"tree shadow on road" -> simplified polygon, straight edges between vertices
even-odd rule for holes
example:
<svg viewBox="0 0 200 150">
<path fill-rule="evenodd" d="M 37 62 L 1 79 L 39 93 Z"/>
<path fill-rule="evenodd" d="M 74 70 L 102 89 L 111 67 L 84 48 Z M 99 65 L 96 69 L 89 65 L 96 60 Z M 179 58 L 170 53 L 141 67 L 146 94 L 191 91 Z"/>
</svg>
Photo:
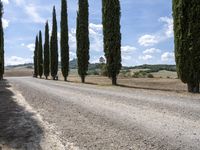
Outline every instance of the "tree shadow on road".
<svg viewBox="0 0 200 150">
<path fill-rule="evenodd" d="M 14 94 L 9 88 L 10 87 L 7 81 L 5 79 L 4 81 L 0 81 L 0 149 L 9 148 L 24 150 L 31 150 L 29 149 L 39 150 L 41 149 L 40 144 L 43 135 L 43 131 L 38 122 L 34 118 L 34 114 L 27 111 L 15 101 Z"/>
</svg>

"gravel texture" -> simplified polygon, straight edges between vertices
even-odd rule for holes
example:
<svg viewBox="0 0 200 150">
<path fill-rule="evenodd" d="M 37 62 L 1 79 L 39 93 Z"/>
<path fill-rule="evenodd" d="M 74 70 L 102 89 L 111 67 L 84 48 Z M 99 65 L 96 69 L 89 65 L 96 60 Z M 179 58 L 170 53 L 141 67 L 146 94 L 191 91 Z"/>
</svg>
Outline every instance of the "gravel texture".
<svg viewBox="0 0 200 150">
<path fill-rule="evenodd" d="M 7 78 L 13 88 L 18 90 L 23 96 L 31 107 L 42 117 L 43 121 L 48 123 L 52 127 L 66 149 L 73 147 L 84 149 L 99 150 L 97 149 L 114 150 L 118 149 L 123 150 L 152 150 L 199 150 L 200 146 L 200 95 L 191 95 L 184 92 L 178 92 L 157 91 L 106 86 L 87 85 L 75 83 L 57 82 L 48 80 L 36 79 L 29 77 L 22 77 L 20 78 Z"/>
</svg>

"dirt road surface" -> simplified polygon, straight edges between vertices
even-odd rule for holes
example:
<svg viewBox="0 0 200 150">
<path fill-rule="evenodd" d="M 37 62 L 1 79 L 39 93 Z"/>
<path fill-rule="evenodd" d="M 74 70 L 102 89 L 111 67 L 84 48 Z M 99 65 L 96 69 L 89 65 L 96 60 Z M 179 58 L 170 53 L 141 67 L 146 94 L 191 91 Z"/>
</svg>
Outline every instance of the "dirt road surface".
<svg viewBox="0 0 200 150">
<path fill-rule="evenodd" d="M 154 90 L 131 89 L 127 88 L 107 86 L 87 85 L 76 83 L 72 83 L 39 79 L 34 79 L 30 77 L 22 77 L 20 78 L 7 78 L 13 89 L 19 91 L 27 102 L 41 117 L 43 121 L 48 123 L 53 129 L 61 141 L 65 146 L 72 142 L 77 147 L 81 149 L 101 150 L 200 150 L 200 95 L 191 95 L 184 92 L 180 93 Z"/>
</svg>

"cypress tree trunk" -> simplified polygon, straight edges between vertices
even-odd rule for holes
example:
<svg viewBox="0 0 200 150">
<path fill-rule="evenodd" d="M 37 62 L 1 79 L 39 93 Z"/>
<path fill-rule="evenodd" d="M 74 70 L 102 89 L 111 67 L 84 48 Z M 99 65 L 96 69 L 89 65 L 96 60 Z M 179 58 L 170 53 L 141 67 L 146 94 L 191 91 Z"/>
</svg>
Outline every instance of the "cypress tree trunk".
<svg viewBox="0 0 200 150">
<path fill-rule="evenodd" d="M 39 31 L 39 37 L 38 52 L 38 73 L 40 77 L 41 78 L 42 78 L 43 72 L 43 53 L 42 38 L 42 33 L 43 32 Z"/>
<path fill-rule="evenodd" d="M 78 73 L 81 78 L 83 84 L 85 81 L 85 77 L 87 74 L 89 62 L 89 26 L 89 12 L 88 8 L 89 8 L 88 0 L 79 0 L 79 8 L 77 14 L 77 28 L 76 32 L 77 46 L 77 53 L 78 69 Z"/>
<path fill-rule="evenodd" d="M 69 40 L 68 35 L 68 26 L 67 9 L 67 4 L 66 0 L 62 0 L 61 13 L 61 24 L 60 22 L 61 28 L 61 39 L 60 43 L 61 47 L 61 68 L 62 74 L 64 78 L 65 81 L 67 81 L 68 74 L 69 70 L 69 51 L 68 38 Z"/>
<path fill-rule="evenodd" d="M 119 73 L 122 65 L 121 64 L 121 42 L 120 23 L 120 18 L 121 14 L 120 9 L 120 4 L 119 0 L 102 0 L 102 16 L 103 24 L 104 44 L 104 49 L 107 65 L 108 75 L 111 79 L 112 77 L 112 83 L 113 85 L 117 85 L 117 76 Z"/>
<path fill-rule="evenodd" d="M 45 36 L 44 51 L 44 74 L 47 80 L 50 72 L 50 62 L 49 58 L 50 60 L 49 51 L 50 51 L 49 46 L 49 27 L 48 22 L 46 22 L 45 29 Z"/>
<path fill-rule="evenodd" d="M 199 1 L 193 0 L 187 1 L 189 0 L 173 0 L 173 11 L 174 25 L 175 49 L 176 63 L 178 75 L 182 82 L 187 83 L 188 87 L 188 92 L 197 93 L 199 92 L 200 74 L 200 53 L 199 49 L 200 45 L 200 40 L 196 40 L 200 37 L 200 5 Z"/>
<path fill-rule="evenodd" d="M 38 75 L 38 64 L 37 66 L 38 62 L 37 64 L 38 56 L 38 36 L 36 36 L 35 44 L 34 57 L 34 77 L 36 77 L 37 79 Z"/>
<path fill-rule="evenodd" d="M 54 81 L 57 75 L 58 69 L 58 46 L 57 31 L 57 25 L 56 12 L 55 5 L 53 8 L 53 19 L 52 32 L 50 45 L 51 65 L 51 75 L 53 79 Z"/>
<path fill-rule="evenodd" d="M 0 2 L 0 80 L 3 80 L 4 68 L 4 36 L 3 25 L 2 21 L 3 13 L 3 4 L 1 0 Z"/>
</svg>

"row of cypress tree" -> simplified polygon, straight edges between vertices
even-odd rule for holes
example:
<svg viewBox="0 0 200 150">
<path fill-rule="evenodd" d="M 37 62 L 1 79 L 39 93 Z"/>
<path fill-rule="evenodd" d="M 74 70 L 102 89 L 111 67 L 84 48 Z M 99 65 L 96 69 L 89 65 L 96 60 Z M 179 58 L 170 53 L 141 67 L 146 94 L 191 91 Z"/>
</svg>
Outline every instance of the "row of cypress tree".
<svg viewBox="0 0 200 150">
<path fill-rule="evenodd" d="M 2 20 L 3 14 L 3 4 L 1 0 L 0 1 L 0 80 L 3 80 L 4 70 L 4 33 Z"/>
<path fill-rule="evenodd" d="M 45 29 L 45 38 L 44 45 L 43 47 L 42 37 L 42 33 L 43 32 L 39 31 L 39 38 L 37 34 L 35 43 L 34 60 L 34 76 L 42 78 L 43 73 L 47 80 L 50 73 L 54 81 L 55 80 L 57 75 L 58 69 L 58 46 L 57 27 L 56 10 L 54 5 L 53 10 L 52 25 L 52 29 L 51 38 L 49 35 L 49 26 L 48 21 L 46 22 Z M 61 15 L 62 16 L 61 23 L 61 33 L 62 31 L 61 38 L 61 54 L 62 58 L 61 60 L 62 72 L 65 79 L 66 80 L 67 80 L 68 70 L 68 65 L 65 65 L 64 62 L 68 62 L 69 56 L 68 35 L 69 34 L 64 32 L 68 32 L 68 28 L 69 27 L 65 27 L 65 25 L 67 26 L 67 9 L 66 0 L 62 0 L 62 4 Z M 65 11 L 66 15 L 63 15 Z"/>
<path fill-rule="evenodd" d="M 119 0 L 102 0 L 102 11 L 103 17 L 102 19 L 104 39 L 104 50 L 107 63 L 108 76 L 112 79 L 112 84 L 115 85 L 117 84 L 117 76 L 121 68 L 121 44 L 120 21 L 121 14 L 120 9 L 120 4 Z M 45 38 L 44 51 L 43 53 L 42 38 L 42 34 L 40 30 L 39 35 L 36 37 L 34 57 L 34 73 L 35 77 L 39 76 L 42 77 L 44 71 L 45 78 L 48 78 L 50 72 L 53 79 L 55 80 L 58 70 L 58 49 L 57 28 L 56 11 L 54 6 L 53 11 L 53 21 L 51 38 L 49 43 L 49 29 L 48 22 L 46 23 L 45 32 Z M 89 55 L 90 42 L 89 41 L 89 7 L 88 0 L 78 0 L 77 23 L 76 31 L 77 49 L 77 55 L 78 73 L 83 83 L 85 82 L 85 78 L 87 74 L 90 56 Z M 67 0 L 61 0 L 61 20 L 60 24 L 61 30 L 61 38 L 60 42 L 61 52 L 61 70 L 65 81 L 66 81 L 69 73 L 69 50 L 68 39 L 69 41 L 68 33 L 68 29 Z"/>
</svg>

